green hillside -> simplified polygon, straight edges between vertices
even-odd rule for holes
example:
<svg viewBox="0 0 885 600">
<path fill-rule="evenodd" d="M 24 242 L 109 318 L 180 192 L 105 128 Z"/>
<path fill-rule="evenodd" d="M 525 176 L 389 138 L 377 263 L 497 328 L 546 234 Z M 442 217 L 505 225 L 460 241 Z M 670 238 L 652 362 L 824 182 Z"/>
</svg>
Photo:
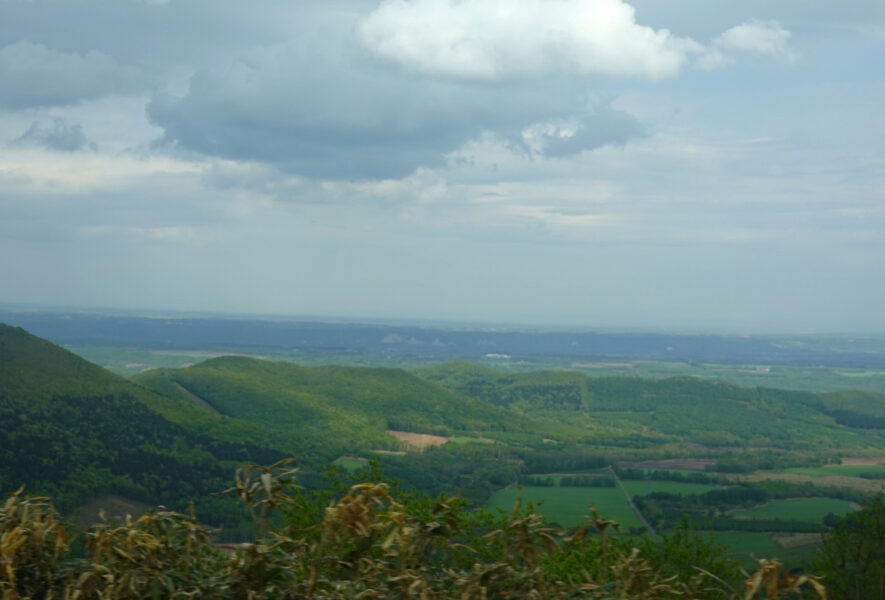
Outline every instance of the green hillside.
<svg viewBox="0 0 885 600">
<path fill-rule="evenodd" d="M 223 517 L 210 493 L 225 488 L 235 465 L 246 461 L 269 461 L 281 454 L 241 441 L 234 443 L 195 433 L 148 408 L 152 405 L 175 407 L 180 401 L 163 398 L 22 330 L 0 324 L 0 491 L 9 492 L 24 484 L 33 492 L 51 493 L 65 510 L 103 494 L 116 494 L 148 503 L 184 507 L 190 498 L 200 498 L 201 508 L 214 520 Z M 180 412 L 187 415 L 189 408 L 181 405 Z"/>
<path fill-rule="evenodd" d="M 155 370 L 136 376 L 134 381 L 161 392 L 175 394 L 181 399 L 198 397 L 208 409 L 224 415 L 261 425 L 275 431 L 298 432 L 299 436 L 316 444 L 339 440 L 348 451 L 371 448 L 382 449 L 400 449 L 401 443 L 385 433 L 387 429 L 447 436 L 493 436 L 504 434 L 529 432 L 532 428 L 527 420 L 502 409 L 443 388 L 400 369 L 375 369 L 333 366 L 305 367 L 289 363 L 278 363 L 243 357 L 221 357 L 179 370 Z"/>
<path fill-rule="evenodd" d="M 310 367 L 233 356 L 217 358 L 187 368 L 149 371 L 134 378 L 140 385 L 201 404 L 206 414 L 218 414 L 260 427 L 270 436 L 297 438 L 306 448 L 304 456 L 355 456 L 378 459 L 385 474 L 428 494 L 458 494 L 481 505 L 494 490 L 515 480 L 523 464 L 522 456 L 540 449 L 572 452 L 588 437 L 585 429 L 542 419 L 530 418 L 447 389 L 400 369 L 328 366 Z M 427 434 L 449 438 L 451 442 L 398 456 L 403 450 L 415 450 L 386 431 Z"/>
<path fill-rule="evenodd" d="M 885 395 L 873 392 L 855 391 L 842 391 L 822 394 L 821 395 L 825 412 L 834 418 L 838 423 L 853 427 L 868 429 L 885 429 Z"/>
<path fill-rule="evenodd" d="M 455 362 L 415 371 L 420 377 L 489 403 L 507 407 L 528 416 L 543 416 L 586 427 L 602 442 L 608 437 L 613 445 L 619 445 L 618 437 L 630 433 L 658 443 L 673 441 L 715 448 L 769 448 L 816 451 L 838 448 L 858 449 L 882 445 L 881 433 L 841 418 L 836 408 L 846 395 L 855 398 L 856 411 L 885 416 L 885 404 L 878 395 L 847 393 L 820 396 L 813 393 L 740 386 L 716 380 L 682 377 L 654 380 L 617 377 L 592 378 L 580 373 L 568 371 L 545 371 L 525 373 L 504 372 L 464 362 Z"/>
</svg>

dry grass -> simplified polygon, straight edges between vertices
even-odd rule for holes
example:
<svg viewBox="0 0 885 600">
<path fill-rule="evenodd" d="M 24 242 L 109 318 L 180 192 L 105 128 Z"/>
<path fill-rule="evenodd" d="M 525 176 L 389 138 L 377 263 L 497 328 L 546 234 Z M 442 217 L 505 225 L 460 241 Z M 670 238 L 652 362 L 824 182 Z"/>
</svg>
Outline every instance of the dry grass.
<svg viewBox="0 0 885 600">
<path fill-rule="evenodd" d="M 412 449 L 422 451 L 427 447 L 444 445 L 450 438 L 436 435 L 415 433 L 391 430 L 387 430 L 387 433 L 395 437 L 406 444 Z"/>
</svg>

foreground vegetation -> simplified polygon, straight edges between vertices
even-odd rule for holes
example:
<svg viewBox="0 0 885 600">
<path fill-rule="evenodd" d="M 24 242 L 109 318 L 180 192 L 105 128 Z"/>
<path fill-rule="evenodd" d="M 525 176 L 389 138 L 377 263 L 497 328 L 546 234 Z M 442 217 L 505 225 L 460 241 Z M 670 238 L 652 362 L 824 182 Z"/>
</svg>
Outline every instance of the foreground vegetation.
<svg viewBox="0 0 885 600">
<path fill-rule="evenodd" d="M 75 541 L 48 501 L 13 493 L 0 511 L 0 591 L 4 600 L 24 598 L 163 598 L 292 598 L 618 598 L 623 599 L 796 597 L 804 591 L 825 598 L 825 589 L 815 577 L 788 575 L 776 561 L 760 561 L 754 575 L 742 575 L 717 544 L 684 527 L 659 540 L 616 537 L 617 523 L 599 517 L 593 508 L 584 524 L 565 533 L 552 529 L 537 515 L 521 509 L 518 501 L 510 515 L 499 519 L 482 512 L 466 512 L 462 500 L 396 494 L 388 484 L 375 481 L 357 483 L 345 491 L 304 492 L 295 487 L 294 474 L 283 461 L 270 467 L 246 467 L 237 472 L 236 485 L 228 490 L 253 512 L 256 539 L 227 549 L 213 546 L 210 532 L 193 517 L 158 509 L 136 518 L 98 523 Z"/>
</svg>

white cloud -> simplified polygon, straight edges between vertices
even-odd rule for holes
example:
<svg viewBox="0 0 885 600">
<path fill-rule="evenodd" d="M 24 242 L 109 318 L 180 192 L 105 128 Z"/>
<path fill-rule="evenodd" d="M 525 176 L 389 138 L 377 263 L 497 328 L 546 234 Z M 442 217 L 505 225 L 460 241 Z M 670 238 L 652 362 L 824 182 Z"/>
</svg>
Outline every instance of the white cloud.
<svg viewBox="0 0 885 600">
<path fill-rule="evenodd" d="M 716 38 L 707 52 L 698 61 L 699 67 L 710 69 L 725 66 L 733 62 L 732 53 L 737 52 L 748 52 L 772 57 L 789 63 L 794 61 L 798 58 L 798 54 L 789 44 L 791 33 L 782 27 L 778 21 L 751 20 L 727 30 Z"/>
<path fill-rule="evenodd" d="M 693 40 L 675 36 L 665 29 L 656 29 L 636 24 L 634 8 L 620 0 L 475 0 L 468 2 L 457 0 L 385 0 L 359 25 L 363 41 L 374 53 L 420 72 L 459 77 L 484 79 L 537 74 L 551 70 L 575 71 L 580 73 L 657 79 L 676 75 L 693 55 L 703 51 L 703 47 Z"/>
<path fill-rule="evenodd" d="M 790 32 L 786 30 L 776 21 L 762 21 L 754 20 L 728 29 L 718 39 L 719 45 L 728 48 L 745 51 L 751 51 L 774 56 L 783 56 L 790 55 L 792 51 L 789 46 Z"/>
<path fill-rule="evenodd" d="M 15 176 L 15 180 L 34 190 L 40 190 L 57 195 L 92 193 L 126 185 L 133 180 L 154 180 L 158 177 L 200 174 L 203 168 L 197 163 L 176 160 L 163 156 L 152 156 L 144 159 L 129 155 L 112 155 L 94 152 L 67 153 L 62 155 L 33 147 L 0 148 L 0 178 Z M 0 185 L 1 192 L 9 192 L 9 186 Z"/>
</svg>

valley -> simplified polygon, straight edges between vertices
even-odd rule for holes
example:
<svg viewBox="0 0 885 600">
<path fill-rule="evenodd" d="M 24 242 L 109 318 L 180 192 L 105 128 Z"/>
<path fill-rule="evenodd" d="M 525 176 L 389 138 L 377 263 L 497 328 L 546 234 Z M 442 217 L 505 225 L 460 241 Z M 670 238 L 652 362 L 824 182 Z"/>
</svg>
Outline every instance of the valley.
<svg viewBox="0 0 885 600">
<path fill-rule="evenodd" d="M 725 545 L 734 557 L 751 564 L 755 556 L 777 556 L 791 565 L 808 567 L 819 542 L 818 531 L 882 491 L 885 478 L 885 395 L 841 387 L 846 367 L 787 365 L 766 369 L 632 360 L 576 362 L 574 358 L 447 360 L 361 353 L 285 352 L 279 349 L 218 346 L 196 350 L 154 347 L 73 345 L 69 348 L 113 366 L 124 378 L 20 329 L 0 325 L 3 458 L 0 479 L 4 493 L 24 484 L 32 491 L 51 494 L 66 512 L 110 496 L 116 504 L 184 506 L 194 499 L 200 517 L 224 527 L 228 539 L 239 539 L 248 528 L 246 516 L 210 494 L 225 488 L 225 475 L 244 462 L 270 463 L 284 456 L 297 457 L 299 483 L 307 490 L 321 489 L 331 477 L 358 481 L 379 471 L 403 489 L 430 496 L 455 495 L 494 514 L 507 515 L 517 501 L 534 509 L 555 527 L 569 529 L 584 523 L 591 505 L 604 517 L 619 522 L 622 537 L 666 533 L 686 522 Z M 819 374 L 799 391 L 746 384 L 774 372 L 797 379 L 809 369 Z M 698 377 L 684 366 L 710 371 L 706 377 Z M 728 372 L 743 373 L 745 379 L 727 380 Z M 849 380 L 876 382 L 876 375 Z M 343 365 L 326 362 L 347 355 Z"/>
</svg>

